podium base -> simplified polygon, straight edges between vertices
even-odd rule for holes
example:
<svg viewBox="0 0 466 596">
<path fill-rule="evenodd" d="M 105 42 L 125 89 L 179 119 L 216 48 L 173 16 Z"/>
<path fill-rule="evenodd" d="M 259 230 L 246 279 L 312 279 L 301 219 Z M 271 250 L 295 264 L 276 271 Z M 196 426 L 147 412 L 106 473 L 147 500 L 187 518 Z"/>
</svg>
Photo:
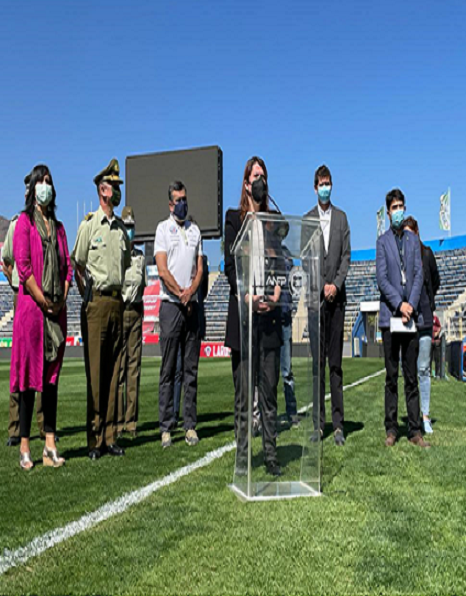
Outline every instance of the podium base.
<svg viewBox="0 0 466 596">
<path fill-rule="evenodd" d="M 323 494 L 310 485 L 300 481 L 286 482 L 258 482 L 250 483 L 248 492 L 248 484 L 245 480 L 244 485 L 232 484 L 228 485 L 229 489 L 242 501 L 246 502 L 253 501 L 261 501 L 287 499 L 306 497 L 318 497 Z"/>
</svg>

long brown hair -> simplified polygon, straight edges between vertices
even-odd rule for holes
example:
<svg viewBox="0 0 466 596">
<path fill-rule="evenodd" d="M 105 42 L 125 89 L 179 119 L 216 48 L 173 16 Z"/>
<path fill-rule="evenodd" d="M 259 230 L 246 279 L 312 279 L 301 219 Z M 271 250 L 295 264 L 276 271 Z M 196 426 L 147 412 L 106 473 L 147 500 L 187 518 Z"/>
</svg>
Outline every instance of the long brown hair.
<svg viewBox="0 0 466 596">
<path fill-rule="evenodd" d="M 256 163 L 263 169 L 266 183 L 268 179 L 268 174 L 266 166 L 264 160 L 257 156 L 253 156 L 247 161 L 244 172 L 241 193 L 239 209 L 240 207 L 240 218 L 242 222 L 246 215 L 249 210 L 249 195 L 248 195 L 245 187 L 245 183 L 249 184 L 249 178 L 251 174 L 253 167 Z M 269 203 L 268 198 L 264 204 L 265 205 L 261 205 L 261 211 L 269 211 Z"/>
</svg>

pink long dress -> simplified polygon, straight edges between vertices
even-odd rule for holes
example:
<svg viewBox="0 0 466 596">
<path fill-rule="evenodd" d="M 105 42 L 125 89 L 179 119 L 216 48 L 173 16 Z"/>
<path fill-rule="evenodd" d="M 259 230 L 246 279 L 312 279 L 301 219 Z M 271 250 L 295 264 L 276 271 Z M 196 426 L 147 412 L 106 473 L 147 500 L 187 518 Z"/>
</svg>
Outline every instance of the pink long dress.
<svg viewBox="0 0 466 596">
<path fill-rule="evenodd" d="M 17 306 L 14 319 L 10 377 L 10 392 L 21 392 L 29 389 L 42 392 L 44 381 L 44 315 L 41 309 L 25 289 L 23 284 L 33 274 L 38 285 L 42 290 L 43 252 L 41 237 L 35 225 L 26 213 L 21 213 L 16 226 L 13 241 L 13 251 L 20 281 Z M 59 253 L 60 277 L 64 287 L 65 280 L 71 283 L 72 273 L 65 229 L 62 224 L 57 222 L 57 240 Z M 48 366 L 45 384 L 57 384 L 64 356 L 65 342 L 60 347 L 57 359 Z M 66 305 L 59 314 L 59 322 L 64 336 L 66 339 L 67 322 Z"/>
</svg>

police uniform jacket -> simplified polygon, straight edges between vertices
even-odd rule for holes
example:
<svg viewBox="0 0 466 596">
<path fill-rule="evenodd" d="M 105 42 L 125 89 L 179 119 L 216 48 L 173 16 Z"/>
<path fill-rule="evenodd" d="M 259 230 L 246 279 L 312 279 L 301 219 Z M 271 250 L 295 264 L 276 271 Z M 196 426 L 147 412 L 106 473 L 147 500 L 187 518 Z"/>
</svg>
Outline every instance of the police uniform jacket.
<svg viewBox="0 0 466 596">
<path fill-rule="evenodd" d="M 131 265 L 131 247 L 122 219 L 114 214 L 113 218 L 110 222 L 100 206 L 97 211 L 89 214 L 80 225 L 74 249 L 71 258 L 73 263 L 86 268 L 92 277 L 94 290 L 103 291 L 121 291 L 124 282 L 125 272 Z"/>
</svg>

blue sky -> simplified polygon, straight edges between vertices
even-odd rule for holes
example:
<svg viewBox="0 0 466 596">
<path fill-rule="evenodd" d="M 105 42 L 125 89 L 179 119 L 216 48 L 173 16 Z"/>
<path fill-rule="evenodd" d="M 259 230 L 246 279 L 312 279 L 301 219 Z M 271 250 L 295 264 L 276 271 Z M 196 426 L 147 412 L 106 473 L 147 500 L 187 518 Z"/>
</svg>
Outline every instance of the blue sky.
<svg viewBox="0 0 466 596">
<path fill-rule="evenodd" d="M 224 209 L 238 203 L 244 165 L 249 156 L 259 153 L 268 165 L 270 190 L 285 213 L 302 214 L 314 205 L 313 174 L 318 165 L 327 163 L 334 177 L 333 201 L 347 212 L 352 232 L 352 248 L 375 247 L 376 214 L 388 190 L 398 185 L 406 194 L 408 211 L 418 218 L 423 239 L 441 237 L 438 225 L 439 195 L 452 187 L 452 235 L 465 234 L 466 49 L 464 39 L 466 4 L 463 0 L 378 2 L 354 0 L 244 2 L 240 0 L 170 2 L 101 0 L 21 2 L 3 1 L 0 8 L 0 54 L 2 76 L 0 158 L 2 166 L 0 214 L 9 217 L 22 208 L 24 175 L 39 161 L 50 165 L 57 190 L 58 213 L 67 229 L 71 249 L 76 235 L 76 202 L 98 205 L 92 177 L 116 155 L 123 170 L 126 155 L 218 144 L 224 152 Z M 212 264 L 221 260 L 218 241 L 205 243 Z"/>
</svg>

